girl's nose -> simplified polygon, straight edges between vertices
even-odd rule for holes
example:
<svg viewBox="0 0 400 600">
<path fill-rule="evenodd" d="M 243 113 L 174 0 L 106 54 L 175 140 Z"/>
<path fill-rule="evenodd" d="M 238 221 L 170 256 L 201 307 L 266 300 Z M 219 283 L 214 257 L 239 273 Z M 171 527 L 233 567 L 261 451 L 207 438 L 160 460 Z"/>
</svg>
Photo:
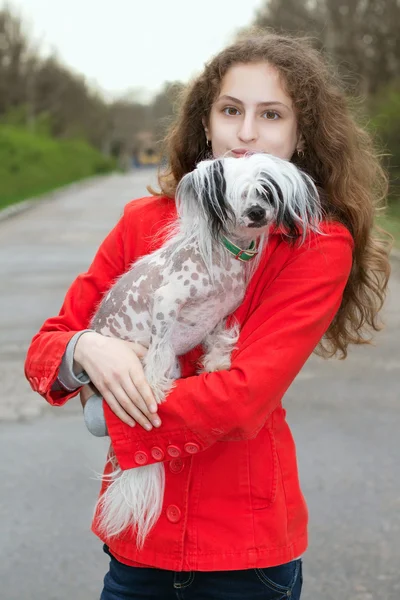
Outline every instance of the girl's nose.
<svg viewBox="0 0 400 600">
<path fill-rule="evenodd" d="M 238 136 L 241 141 L 247 143 L 256 140 L 258 136 L 257 131 L 256 124 L 252 118 L 246 118 L 242 123 L 238 133 Z"/>
</svg>

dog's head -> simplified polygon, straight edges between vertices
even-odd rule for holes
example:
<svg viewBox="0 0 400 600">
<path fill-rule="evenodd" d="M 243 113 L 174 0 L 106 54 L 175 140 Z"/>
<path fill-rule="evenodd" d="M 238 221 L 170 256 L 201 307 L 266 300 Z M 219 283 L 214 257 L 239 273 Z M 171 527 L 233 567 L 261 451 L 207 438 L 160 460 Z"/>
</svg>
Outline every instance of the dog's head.
<svg viewBox="0 0 400 600">
<path fill-rule="evenodd" d="M 228 157 L 200 162 L 192 172 L 184 176 L 177 189 L 177 205 L 180 216 L 184 218 L 198 217 L 207 221 L 214 238 L 218 239 L 221 235 L 234 235 L 241 239 L 254 239 L 267 232 L 272 224 L 284 228 L 291 237 L 304 236 L 308 229 L 318 230 L 318 225 L 322 215 L 319 196 L 312 179 L 290 162 L 267 154 L 258 153 L 238 158 Z"/>
</svg>

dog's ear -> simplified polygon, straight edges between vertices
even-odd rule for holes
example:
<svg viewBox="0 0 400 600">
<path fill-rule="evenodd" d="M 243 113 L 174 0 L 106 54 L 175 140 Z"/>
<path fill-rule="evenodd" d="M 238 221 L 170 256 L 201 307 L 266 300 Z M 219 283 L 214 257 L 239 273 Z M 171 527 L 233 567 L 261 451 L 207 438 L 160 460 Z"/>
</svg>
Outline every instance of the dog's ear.
<svg viewBox="0 0 400 600">
<path fill-rule="evenodd" d="M 289 209 L 287 199 L 285 199 L 281 187 L 276 182 L 272 181 L 273 193 L 270 189 L 269 193 L 274 196 L 276 209 L 277 209 L 276 215 L 276 223 L 278 227 L 283 227 L 287 232 L 289 237 L 297 239 L 300 236 L 301 232 L 298 221 L 294 216 L 294 212 L 291 205 L 290 210 Z"/>
<path fill-rule="evenodd" d="M 299 224 L 297 220 L 295 220 L 293 215 L 287 211 L 283 211 L 279 210 L 278 212 L 277 223 L 278 226 L 282 226 L 286 231 L 289 238 L 298 239 L 301 234 L 301 229 Z"/>
<path fill-rule="evenodd" d="M 297 238 L 300 234 L 300 230 L 296 221 L 292 213 L 287 210 L 287 207 L 281 187 L 274 180 L 270 179 L 267 186 L 265 183 L 262 187 L 261 197 L 268 204 L 272 205 L 276 212 L 276 226 L 284 228 L 288 233 L 289 237 Z"/>
<path fill-rule="evenodd" d="M 177 202 L 178 210 L 181 216 L 193 217 L 197 216 L 206 222 L 212 235 L 215 239 L 219 239 L 220 235 L 227 233 L 228 226 L 228 222 L 234 220 L 234 215 L 233 211 L 226 200 L 226 182 L 224 174 L 223 159 L 215 159 L 213 160 L 205 160 L 198 164 L 195 170 L 184 176 L 179 185 L 177 191 Z"/>
<path fill-rule="evenodd" d="M 270 174 L 265 172 L 261 171 L 259 177 L 259 179 L 263 182 L 260 187 L 260 194 L 262 199 L 269 204 L 275 205 L 279 206 L 279 207 L 283 205 L 283 194 L 281 189 L 279 185 L 272 179 Z"/>
<path fill-rule="evenodd" d="M 201 172 L 201 184 L 199 190 L 199 200 L 202 206 L 204 214 L 207 220 L 214 239 L 218 240 L 221 234 L 228 234 L 228 222 L 234 220 L 234 214 L 232 209 L 228 203 L 226 197 L 226 192 L 227 188 L 223 163 L 223 159 L 216 159 L 209 162 L 205 170 Z"/>
<path fill-rule="evenodd" d="M 318 224 L 321 219 L 321 203 L 317 188 L 311 178 L 299 170 L 292 173 L 295 177 L 294 185 L 285 186 L 285 179 L 282 183 L 287 189 L 282 190 L 278 182 L 270 179 L 269 185 L 265 187 L 265 192 L 270 195 L 272 204 L 274 204 L 276 211 L 276 224 L 283 227 L 287 232 L 290 238 L 299 238 L 307 229 L 318 230 Z"/>
<path fill-rule="evenodd" d="M 283 226 L 288 232 L 290 237 L 298 237 L 300 231 L 297 223 L 291 211 L 288 210 L 287 204 L 285 201 L 283 192 L 279 184 L 275 180 L 271 178 L 270 174 L 262 172 L 261 176 L 263 183 L 261 186 L 260 193 L 262 200 L 273 207 L 276 212 L 276 225 L 279 227 Z"/>
</svg>

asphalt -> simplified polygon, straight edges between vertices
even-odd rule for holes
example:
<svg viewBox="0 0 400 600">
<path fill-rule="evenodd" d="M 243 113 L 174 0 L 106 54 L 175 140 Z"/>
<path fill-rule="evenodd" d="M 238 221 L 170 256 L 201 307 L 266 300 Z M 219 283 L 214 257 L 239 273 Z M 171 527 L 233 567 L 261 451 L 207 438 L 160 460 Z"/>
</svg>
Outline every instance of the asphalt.
<svg viewBox="0 0 400 600">
<path fill-rule="evenodd" d="M 68 285 L 78 273 L 86 269 L 98 245 L 117 220 L 126 201 L 147 194 L 145 184 L 156 182 L 154 170 L 139 170 L 126 175 L 117 174 L 67 188 L 0 220 L 0 275 L 2 283 L 0 301 L 0 450 L 3 459 L 0 464 L 0 598 L 6 600 L 92 600 L 98 599 L 108 562 L 100 543 L 90 531 L 90 521 L 98 490 L 94 473 L 101 470 L 106 452 L 106 441 L 91 437 L 84 427 L 79 403 L 74 399 L 62 408 L 51 408 L 31 390 L 23 375 L 25 353 L 33 335 L 47 317 L 58 312 Z M 310 359 L 286 395 L 284 403 L 296 442 L 301 483 L 310 511 L 310 546 L 304 557 L 303 600 L 400 600 L 400 520 L 399 417 L 400 370 L 400 261 L 394 260 L 389 296 L 383 314 L 387 327 L 375 337 L 375 346 L 353 347 L 346 361 Z"/>
</svg>

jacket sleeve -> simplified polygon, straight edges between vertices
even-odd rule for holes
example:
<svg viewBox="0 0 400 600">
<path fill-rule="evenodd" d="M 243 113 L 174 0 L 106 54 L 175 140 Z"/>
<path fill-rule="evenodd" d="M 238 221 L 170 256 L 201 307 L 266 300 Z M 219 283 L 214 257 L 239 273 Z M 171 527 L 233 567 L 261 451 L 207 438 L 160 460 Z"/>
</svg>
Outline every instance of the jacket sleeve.
<svg viewBox="0 0 400 600">
<path fill-rule="evenodd" d="M 39 331 L 32 339 L 25 361 L 25 374 L 33 390 L 39 392 L 50 404 L 60 406 L 79 392 L 80 388 L 72 390 L 67 390 L 56 384 L 61 362 L 68 343 L 75 334 L 87 328 L 93 314 L 104 293 L 109 289 L 115 279 L 125 271 L 124 244 L 125 217 L 123 215 L 118 223 L 105 239 L 98 250 L 87 272 L 79 275 L 68 290 L 62 306 L 59 315 L 46 320 Z"/>
<path fill-rule="evenodd" d="M 264 290 L 260 302 L 243 324 L 237 348 L 233 353 L 230 370 L 202 374 L 177 380 L 176 385 L 159 409 L 162 426 L 149 432 L 138 426 L 131 428 L 118 419 L 103 400 L 107 427 L 120 468 L 127 469 L 168 459 L 176 455 L 187 456 L 206 449 L 217 441 L 245 440 L 255 437 L 271 414 L 279 405 L 283 396 L 325 333 L 339 308 L 352 265 L 353 240 L 349 232 L 342 225 L 331 225 L 326 236 L 311 236 L 309 242 L 291 252 L 290 258 L 276 278 Z"/>
</svg>

